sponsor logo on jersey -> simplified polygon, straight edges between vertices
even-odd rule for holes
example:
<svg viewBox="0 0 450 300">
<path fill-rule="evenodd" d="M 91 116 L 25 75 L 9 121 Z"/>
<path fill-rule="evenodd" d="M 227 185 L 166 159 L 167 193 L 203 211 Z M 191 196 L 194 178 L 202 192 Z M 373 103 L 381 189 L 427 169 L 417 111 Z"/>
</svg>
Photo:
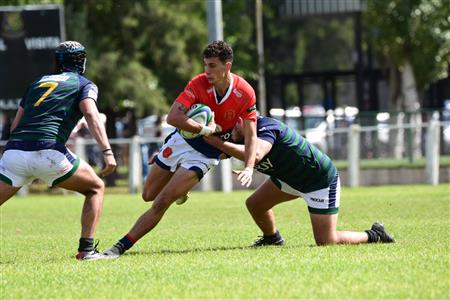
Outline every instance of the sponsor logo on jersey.
<svg viewBox="0 0 450 300">
<path fill-rule="evenodd" d="M 43 76 L 39 81 L 39 82 L 54 81 L 60 82 L 68 80 L 71 77 L 68 75 L 45 75 L 47 76 Z"/>
<path fill-rule="evenodd" d="M 311 199 L 310 197 L 311 201 L 322 203 L 326 202 L 325 201 L 325 199 L 315 198 L 311 197 Z"/>
<path fill-rule="evenodd" d="M 220 135 L 220 138 L 225 141 L 229 141 L 231 137 L 231 132 L 226 132 L 228 133 L 224 133 Z"/>
<path fill-rule="evenodd" d="M 192 89 L 192 88 L 189 87 L 185 89 L 185 92 L 187 96 L 194 99 L 195 97 L 195 95 Z"/>
<path fill-rule="evenodd" d="M 267 171 L 274 169 L 274 167 L 272 163 L 269 158 L 267 158 L 264 160 L 259 162 L 255 167 L 258 171 L 262 172 Z"/>
<path fill-rule="evenodd" d="M 234 89 L 233 92 L 238 98 L 241 98 L 242 97 L 242 93 L 237 89 Z"/>
<path fill-rule="evenodd" d="M 173 151 L 171 147 L 168 147 L 164 149 L 163 152 L 163 157 L 166 158 L 170 157 L 172 155 Z"/>
</svg>

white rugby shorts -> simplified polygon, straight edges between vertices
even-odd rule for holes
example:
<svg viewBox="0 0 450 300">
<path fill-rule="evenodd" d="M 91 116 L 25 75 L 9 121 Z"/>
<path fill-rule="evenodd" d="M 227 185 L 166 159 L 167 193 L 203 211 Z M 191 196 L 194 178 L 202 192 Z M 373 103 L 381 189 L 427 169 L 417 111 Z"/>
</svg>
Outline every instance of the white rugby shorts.
<svg viewBox="0 0 450 300">
<path fill-rule="evenodd" d="M 279 185 L 280 190 L 286 193 L 296 196 L 302 197 L 305 201 L 308 207 L 309 213 L 320 214 L 334 214 L 338 212 L 340 203 L 340 192 L 341 188 L 340 183 L 340 179 L 338 175 L 337 175 L 328 187 L 307 193 L 301 192 L 293 188 L 286 183 L 278 179 L 270 178 L 278 187 Z"/>
<path fill-rule="evenodd" d="M 60 183 L 72 175 L 78 168 L 80 160 L 69 149 L 66 155 L 56 150 L 50 149 L 31 151 L 26 151 L 11 149 L 4 152 L 0 160 L 0 180 L 15 187 L 20 187 L 29 183 L 38 178 L 43 180 L 50 186 L 54 186 Z"/>
<path fill-rule="evenodd" d="M 154 162 L 164 169 L 175 172 L 178 167 L 182 167 L 195 172 L 200 180 L 208 171 L 218 165 L 220 160 L 213 158 L 209 158 L 191 147 L 178 132 L 174 132 L 163 145 Z"/>
</svg>

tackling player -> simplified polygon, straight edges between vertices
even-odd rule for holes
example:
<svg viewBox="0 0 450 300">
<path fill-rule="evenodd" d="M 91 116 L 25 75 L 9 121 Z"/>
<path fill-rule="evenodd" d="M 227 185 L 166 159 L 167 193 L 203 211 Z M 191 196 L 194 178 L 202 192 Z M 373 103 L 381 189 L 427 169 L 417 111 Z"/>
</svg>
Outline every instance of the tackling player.
<svg viewBox="0 0 450 300">
<path fill-rule="evenodd" d="M 173 104 L 167 118 L 168 123 L 178 128 L 189 132 L 200 133 L 200 137 L 186 140 L 176 131 L 169 135 L 156 158 L 149 175 L 146 180 L 142 196 L 145 201 L 153 201 L 152 207 L 140 217 L 130 231 L 104 254 L 110 258 L 116 258 L 127 250 L 138 240 L 155 227 L 173 202 L 181 198 L 177 203 L 181 203 L 186 200 L 188 191 L 192 189 L 210 169 L 219 164 L 221 152 L 205 142 L 202 137 L 211 135 L 220 132 L 220 139 L 230 138 L 232 129 L 239 118 L 243 119 L 242 129 L 245 142 L 246 151 L 244 157 L 245 167 L 238 177 L 241 184 L 247 187 L 251 185 L 256 149 L 256 99 L 254 90 L 243 78 L 231 72 L 233 60 L 233 52 L 231 47 L 223 41 L 214 41 L 203 50 L 204 73 L 195 76 L 188 84 Z M 185 114 L 194 103 L 201 103 L 210 107 L 214 114 L 213 122 L 204 126 L 188 118 Z"/>
<path fill-rule="evenodd" d="M 98 89 L 96 85 L 81 75 L 85 72 L 86 54 L 85 48 L 79 42 L 67 41 L 60 44 L 55 51 L 56 73 L 51 75 L 46 75 L 30 84 L 21 102 L 11 127 L 11 135 L 0 160 L 0 205 L 16 194 L 20 188 L 38 178 L 46 181 L 49 186 L 56 186 L 81 193 L 85 196 L 85 200 L 81 217 L 81 237 L 76 258 L 80 260 L 95 260 L 103 255 L 96 250 L 93 238 L 102 208 L 104 189 L 104 183 L 95 173 L 92 167 L 72 153 L 65 145 L 71 132 L 79 120 L 84 116 L 91 132 L 103 152 L 105 167 L 101 172 L 101 176 L 106 176 L 113 172 L 116 167 L 116 162 L 110 146 L 104 126 L 100 119 L 96 105 Z"/>
<path fill-rule="evenodd" d="M 363 232 L 340 231 L 336 230 L 340 200 L 340 182 L 338 172 L 329 157 L 312 145 L 296 131 L 289 128 L 283 123 L 267 117 L 257 117 L 257 144 L 255 169 L 270 176 L 246 201 L 247 207 L 255 222 L 263 232 L 263 236 L 254 242 L 252 246 L 283 245 L 285 242 L 275 225 L 275 219 L 272 209 L 275 205 L 302 197 L 308 205 L 314 236 L 317 245 L 371 243 L 375 242 L 390 243 L 395 241 L 385 230 L 383 225 L 375 222 L 370 229 Z M 244 160 L 245 146 L 221 140 L 215 137 L 207 137 L 206 140 L 211 144 L 227 154 L 242 160 Z M 238 121 L 232 133 L 232 141 L 241 142 L 243 137 L 242 121 Z"/>
</svg>

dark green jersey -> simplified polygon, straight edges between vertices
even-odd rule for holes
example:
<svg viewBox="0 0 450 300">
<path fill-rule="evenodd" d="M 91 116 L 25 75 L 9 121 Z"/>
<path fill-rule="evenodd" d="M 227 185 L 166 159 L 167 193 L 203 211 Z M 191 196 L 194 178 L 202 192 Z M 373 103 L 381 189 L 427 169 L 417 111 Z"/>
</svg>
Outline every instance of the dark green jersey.
<svg viewBox="0 0 450 300">
<path fill-rule="evenodd" d="M 268 154 L 259 161 L 255 167 L 258 171 L 276 178 L 286 183 L 293 188 L 301 192 L 306 193 L 321 189 L 328 187 L 337 174 L 337 169 L 331 162 L 330 158 L 310 143 L 296 131 L 289 128 L 283 123 L 274 119 L 266 117 L 259 117 L 257 120 L 257 137 L 272 144 L 272 147 Z"/>
<path fill-rule="evenodd" d="M 73 129 L 82 116 L 79 106 L 79 102 L 84 99 L 89 98 L 97 101 L 97 86 L 90 81 L 77 73 L 69 72 L 66 72 L 54 75 L 46 75 L 40 78 L 29 86 L 20 104 L 24 109 L 24 114 L 18 125 L 11 134 L 10 141 L 52 141 L 65 143 L 69 137 Z"/>
</svg>

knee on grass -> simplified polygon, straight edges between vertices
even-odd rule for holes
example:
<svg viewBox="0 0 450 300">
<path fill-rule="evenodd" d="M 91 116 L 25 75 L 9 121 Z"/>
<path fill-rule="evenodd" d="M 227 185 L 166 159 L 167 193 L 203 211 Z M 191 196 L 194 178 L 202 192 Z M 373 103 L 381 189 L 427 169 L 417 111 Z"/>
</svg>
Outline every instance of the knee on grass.
<svg viewBox="0 0 450 300">
<path fill-rule="evenodd" d="M 314 236 L 315 240 L 317 246 L 324 246 L 338 244 L 339 242 L 338 236 L 335 234 L 327 234 L 323 235 L 316 235 Z"/>
</svg>

